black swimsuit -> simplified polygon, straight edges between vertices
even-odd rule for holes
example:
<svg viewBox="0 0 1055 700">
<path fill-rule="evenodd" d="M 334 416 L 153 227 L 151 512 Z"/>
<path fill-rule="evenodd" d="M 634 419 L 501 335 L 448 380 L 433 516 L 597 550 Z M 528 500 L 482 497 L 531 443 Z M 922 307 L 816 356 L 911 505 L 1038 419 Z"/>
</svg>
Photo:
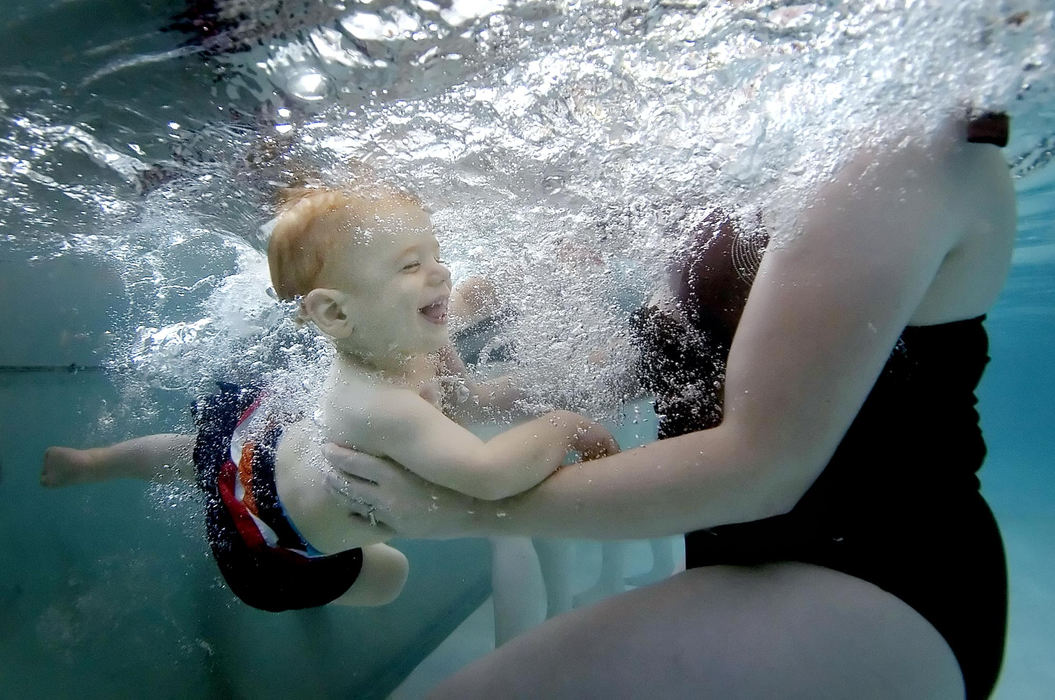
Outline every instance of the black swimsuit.
<svg viewBox="0 0 1055 700">
<path fill-rule="evenodd" d="M 983 317 L 949 323 L 905 328 L 867 399 L 827 466 L 794 508 L 786 515 L 692 532 L 685 536 L 687 566 L 750 565 L 782 561 L 799 561 L 827 567 L 873 583 L 908 603 L 943 635 L 959 662 L 969 700 L 988 697 L 996 683 L 1003 656 L 1007 608 L 1006 568 L 1001 537 L 992 515 L 979 492 L 977 473 L 987 452 L 978 423 L 975 390 L 989 357 Z M 642 348 L 642 380 L 655 394 L 661 437 L 670 437 L 712 427 L 721 422 L 725 360 L 765 242 L 764 232 L 744 233 L 727 221 L 712 220 L 697 232 L 695 244 L 685 258 L 678 298 L 681 317 L 652 308 L 637 312 L 633 326 Z M 752 241 L 759 253 L 745 270 L 743 251 Z"/>
<path fill-rule="evenodd" d="M 980 318 L 948 324 L 907 328 L 867 400 L 827 467 L 790 513 L 759 521 L 718 527 L 686 534 L 686 565 L 690 568 L 718 564 L 750 565 L 778 561 L 799 561 L 835 569 L 875 584 L 911 605 L 943 635 L 958 659 L 970 699 L 987 697 L 996 682 L 1003 653 L 1007 604 L 1004 554 L 998 528 L 978 489 L 976 473 L 985 455 L 973 392 L 987 359 L 987 338 Z"/>
</svg>

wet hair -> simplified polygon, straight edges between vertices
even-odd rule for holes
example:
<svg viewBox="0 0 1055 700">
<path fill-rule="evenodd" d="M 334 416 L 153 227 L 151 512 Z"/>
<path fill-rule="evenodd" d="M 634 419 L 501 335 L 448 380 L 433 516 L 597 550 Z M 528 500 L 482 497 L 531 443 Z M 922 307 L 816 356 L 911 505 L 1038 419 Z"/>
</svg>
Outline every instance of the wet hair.
<svg viewBox="0 0 1055 700">
<path fill-rule="evenodd" d="M 422 207 L 419 199 L 413 194 L 384 183 L 373 182 L 340 188 L 311 184 L 304 184 L 283 188 L 278 194 L 279 212 L 268 245 L 268 260 L 272 284 L 278 297 L 284 300 L 294 300 L 327 282 L 327 262 L 340 247 L 371 221 L 376 221 L 385 206 Z"/>
</svg>

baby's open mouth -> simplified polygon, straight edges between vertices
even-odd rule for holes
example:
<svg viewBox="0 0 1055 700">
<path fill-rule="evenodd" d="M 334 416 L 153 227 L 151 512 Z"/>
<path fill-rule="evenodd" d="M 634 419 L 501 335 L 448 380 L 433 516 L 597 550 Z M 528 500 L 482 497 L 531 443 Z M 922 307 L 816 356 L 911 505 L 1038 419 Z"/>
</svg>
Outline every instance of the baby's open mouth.
<svg viewBox="0 0 1055 700">
<path fill-rule="evenodd" d="M 447 323 L 447 312 L 448 302 L 447 298 L 443 298 L 418 310 L 429 322 L 441 325 Z"/>
</svg>

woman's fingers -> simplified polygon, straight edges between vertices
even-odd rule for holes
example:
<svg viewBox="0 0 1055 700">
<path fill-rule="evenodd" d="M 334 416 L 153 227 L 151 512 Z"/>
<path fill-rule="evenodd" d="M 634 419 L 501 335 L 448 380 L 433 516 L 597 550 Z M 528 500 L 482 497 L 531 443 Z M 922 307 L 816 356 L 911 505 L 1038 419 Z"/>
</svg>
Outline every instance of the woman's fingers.
<svg viewBox="0 0 1055 700">
<path fill-rule="evenodd" d="M 394 537 L 396 533 L 375 517 L 372 519 L 355 514 L 350 514 L 348 521 L 349 534 L 357 542 L 358 546 L 362 546 L 384 542 Z"/>
<path fill-rule="evenodd" d="M 322 454 L 334 469 L 346 475 L 378 484 L 380 478 L 393 467 L 392 462 L 359 452 L 327 442 L 322 448 Z"/>
<path fill-rule="evenodd" d="M 324 476 L 325 484 L 330 491 L 340 498 L 349 510 L 349 526 L 353 536 L 360 540 L 360 546 L 385 541 L 396 536 L 396 532 L 383 519 L 379 489 L 375 484 L 339 472 L 329 471 Z"/>
<path fill-rule="evenodd" d="M 325 473 L 324 477 L 326 485 L 332 492 L 341 497 L 351 513 L 365 518 L 377 510 L 376 501 L 379 495 L 376 484 L 362 480 L 341 472 L 330 471 Z"/>
<path fill-rule="evenodd" d="M 321 453 L 333 468 L 325 473 L 325 485 L 346 507 L 350 515 L 406 537 L 438 537 L 463 536 L 469 533 L 465 527 L 474 520 L 478 509 L 484 507 L 469 496 L 440 487 L 423 479 L 393 462 L 361 453 L 333 444 L 325 444 Z"/>
</svg>

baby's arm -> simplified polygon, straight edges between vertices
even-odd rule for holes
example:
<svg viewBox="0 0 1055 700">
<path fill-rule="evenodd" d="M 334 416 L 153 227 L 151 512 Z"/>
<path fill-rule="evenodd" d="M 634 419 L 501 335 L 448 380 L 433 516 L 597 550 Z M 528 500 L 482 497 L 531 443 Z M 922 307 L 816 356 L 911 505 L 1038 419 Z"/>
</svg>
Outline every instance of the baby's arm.
<svg viewBox="0 0 1055 700">
<path fill-rule="evenodd" d="M 617 453 L 619 447 L 608 431 L 599 424 L 569 411 L 554 411 L 510 429 L 485 442 L 448 418 L 433 406 L 411 391 L 393 390 L 379 395 L 376 404 L 370 411 L 370 428 L 366 438 L 358 441 L 351 435 L 332 435 L 333 442 L 355 446 L 373 454 L 388 457 L 428 480 L 476 498 L 495 500 L 519 493 L 536 485 L 558 468 L 569 451 L 576 451 L 586 460 Z"/>
<path fill-rule="evenodd" d="M 408 563 L 406 557 L 399 551 L 385 544 L 371 544 L 363 547 L 363 561 L 360 573 L 354 584 L 340 597 L 333 601 L 333 604 L 355 606 L 379 606 L 392 602 L 400 593 L 406 581 L 408 572 Z"/>
</svg>

